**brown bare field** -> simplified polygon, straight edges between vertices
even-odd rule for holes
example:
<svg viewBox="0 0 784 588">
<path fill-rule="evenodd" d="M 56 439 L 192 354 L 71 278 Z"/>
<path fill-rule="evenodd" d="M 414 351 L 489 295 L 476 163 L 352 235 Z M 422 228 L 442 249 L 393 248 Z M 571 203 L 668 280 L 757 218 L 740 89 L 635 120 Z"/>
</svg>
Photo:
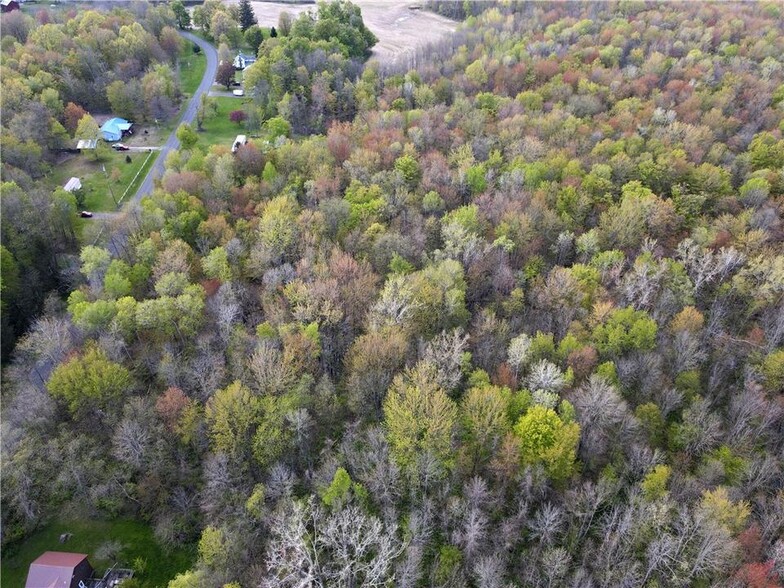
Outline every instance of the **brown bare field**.
<svg viewBox="0 0 784 588">
<path fill-rule="evenodd" d="M 379 41 L 373 49 L 373 57 L 385 64 L 390 64 L 401 58 L 405 58 L 418 48 L 438 40 L 454 31 L 457 26 L 456 22 L 427 11 L 415 8 L 421 6 L 416 2 L 394 2 L 379 0 L 352 0 L 361 7 L 363 19 L 370 30 L 378 37 Z M 279 14 L 285 10 L 294 16 L 304 11 L 317 9 L 316 4 L 297 5 L 268 2 L 251 2 L 260 26 L 277 26 Z M 239 0 L 229 0 L 234 3 Z"/>
</svg>

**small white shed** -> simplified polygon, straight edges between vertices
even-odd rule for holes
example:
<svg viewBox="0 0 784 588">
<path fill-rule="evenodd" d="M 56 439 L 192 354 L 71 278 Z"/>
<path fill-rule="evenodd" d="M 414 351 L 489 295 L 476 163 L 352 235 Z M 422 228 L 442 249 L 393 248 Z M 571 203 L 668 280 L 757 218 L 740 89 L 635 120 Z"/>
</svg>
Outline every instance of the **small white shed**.
<svg viewBox="0 0 784 588">
<path fill-rule="evenodd" d="M 82 185 L 79 178 L 75 177 L 71 177 L 65 185 L 64 188 L 65 191 L 70 192 L 81 189 Z"/>
</svg>

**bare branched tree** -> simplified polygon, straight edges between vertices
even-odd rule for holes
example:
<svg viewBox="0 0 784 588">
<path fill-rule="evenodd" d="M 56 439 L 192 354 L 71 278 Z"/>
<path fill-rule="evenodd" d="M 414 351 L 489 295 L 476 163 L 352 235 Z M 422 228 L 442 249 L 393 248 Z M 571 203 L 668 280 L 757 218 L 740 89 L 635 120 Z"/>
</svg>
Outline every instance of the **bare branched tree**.
<svg viewBox="0 0 784 588">
<path fill-rule="evenodd" d="M 276 514 L 272 525 L 273 537 L 268 546 L 266 557 L 269 574 L 262 582 L 261 587 L 323 587 L 356 588 L 363 586 L 370 588 L 386 586 L 392 577 L 393 562 L 402 552 L 401 544 L 395 537 L 395 527 L 386 529 L 377 518 L 367 515 L 358 506 L 348 506 L 334 513 L 329 513 L 314 505 L 312 500 L 303 503 L 287 502 Z"/>
</svg>

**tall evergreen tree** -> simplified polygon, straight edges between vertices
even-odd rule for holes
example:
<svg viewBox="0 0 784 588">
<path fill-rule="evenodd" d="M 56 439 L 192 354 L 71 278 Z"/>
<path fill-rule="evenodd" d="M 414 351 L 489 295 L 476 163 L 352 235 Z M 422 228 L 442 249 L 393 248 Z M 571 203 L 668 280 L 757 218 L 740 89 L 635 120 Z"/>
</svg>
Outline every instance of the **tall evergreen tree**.
<svg viewBox="0 0 784 588">
<path fill-rule="evenodd" d="M 240 0 L 239 7 L 239 17 L 241 30 L 244 32 L 252 26 L 257 24 L 257 20 L 255 16 L 251 5 L 250 0 Z"/>
</svg>

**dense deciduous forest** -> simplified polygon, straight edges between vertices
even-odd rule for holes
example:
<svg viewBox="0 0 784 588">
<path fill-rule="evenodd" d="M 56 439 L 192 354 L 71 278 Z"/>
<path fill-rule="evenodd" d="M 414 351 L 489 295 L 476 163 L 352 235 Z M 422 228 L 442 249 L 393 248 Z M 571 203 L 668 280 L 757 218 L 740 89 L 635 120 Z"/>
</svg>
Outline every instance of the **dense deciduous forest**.
<svg viewBox="0 0 784 588">
<path fill-rule="evenodd" d="M 198 559 L 168 587 L 335 586 L 553 587 L 780 586 L 784 576 L 784 16 L 778 3 L 503 3 L 467 4 L 452 16 L 466 18 L 454 36 L 429 49 L 413 71 L 395 72 L 361 60 L 375 40 L 347 2 L 291 22 L 278 38 L 264 40 L 246 81 L 258 119 L 272 118 L 266 135 L 241 147 L 188 145 L 168 158 L 166 175 L 130 222 L 128 244 L 119 258 L 97 245 L 80 250 L 80 281 L 63 303 L 53 299 L 20 342 L 3 378 L 3 543 L 18 541 L 71 500 L 107 517 L 130 515 L 150 523 L 164 545 L 197 545 Z"/>
<path fill-rule="evenodd" d="M 2 75 L 0 148 L 2 152 L 2 183 L 0 189 L 2 208 L 2 355 L 6 360 L 17 338 L 43 308 L 47 293 L 66 294 L 74 284 L 68 275 L 78 248 L 74 224 L 77 202 L 69 192 L 51 190 L 41 179 L 56 165 L 63 150 L 76 147 L 76 139 L 95 139 L 99 127 L 89 112 L 111 112 L 136 120 L 166 119 L 177 111 L 180 91 L 173 67 L 182 46 L 172 10 L 135 2 L 130 10 L 117 10 L 107 13 L 90 10 L 50 11 L 42 7 L 32 15 L 18 11 L 2 15 Z M 101 142 L 95 156 L 102 157 L 108 148 Z"/>
</svg>

